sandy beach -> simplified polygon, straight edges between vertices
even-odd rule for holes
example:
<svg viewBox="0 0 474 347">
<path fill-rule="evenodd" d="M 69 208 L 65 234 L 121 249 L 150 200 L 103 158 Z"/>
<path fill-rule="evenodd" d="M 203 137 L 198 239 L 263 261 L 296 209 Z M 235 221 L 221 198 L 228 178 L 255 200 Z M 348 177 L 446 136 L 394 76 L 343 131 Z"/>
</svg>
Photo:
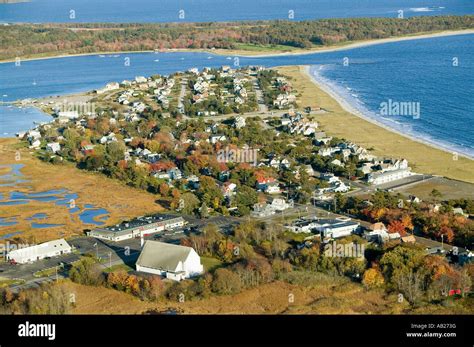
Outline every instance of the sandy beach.
<svg viewBox="0 0 474 347">
<path fill-rule="evenodd" d="M 309 66 L 289 66 L 278 68 L 279 72 L 291 78 L 293 86 L 297 92 L 301 107 L 310 106 L 314 108 L 320 107 L 325 109 L 329 113 L 314 116 L 322 129 L 329 135 L 347 139 L 368 149 L 372 148 L 375 155 L 382 157 L 388 157 L 407 158 L 414 172 L 437 175 L 472 183 L 474 183 L 474 161 L 468 158 L 460 156 L 454 156 L 452 152 L 447 151 L 432 144 L 428 144 L 400 133 L 363 115 L 329 87 L 313 77 L 308 72 Z"/>
<path fill-rule="evenodd" d="M 263 57 L 303 55 L 318 53 L 324 53 L 357 48 L 368 46 L 394 42 L 441 37 L 459 35 L 474 34 L 474 29 L 468 29 L 464 30 L 446 31 L 389 38 L 359 41 L 352 41 L 340 45 L 319 47 L 310 49 L 296 49 L 290 52 L 273 52 L 265 53 L 242 50 L 214 49 L 209 50 L 197 49 L 172 49 L 160 50 L 159 53 L 182 52 L 199 52 L 219 55 L 224 56 L 246 56 L 258 58 Z M 143 50 L 139 51 L 123 51 L 101 52 L 74 54 L 64 54 L 48 56 L 21 58 L 21 61 L 29 61 L 61 58 L 85 56 L 94 56 L 101 55 L 122 54 L 145 53 L 151 53 L 156 52 L 153 50 Z M 7 59 L 5 60 L 0 60 L 0 64 L 5 63 L 10 63 L 15 61 L 15 59 Z"/>
<path fill-rule="evenodd" d="M 458 157 L 465 157 L 469 159 L 473 160 L 474 158 L 464 154 L 453 151 L 448 148 L 443 146 L 440 144 L 432 143 L 419 138 L 414 137 L 402 132 L 392 128 L 372 118 L 365 115 L 357 109 L 351 104 L 343 97 L 337 93 L 333 87 L 323 81 L 323 79 L 313 76 L 310 71 L 310 66 L 304 66 L 304 73 L 322 90 L 328 94 L 337 101 L 342 108 L 346 111 L 363 119 L 366 121 L 392 132 L 396 133 L 401 136 L 405 137 L 413 141 L 416 141 L 439 150 L 445 151 L 453 154 L 457 154 Z"/>
<path fill-rule="evenodd" d="M 433 38 L 450 36 L 459 35 L 474 34 L 474 29 L 465 29 L 467 30 L 447 31 L 434 33 L 420 34 L 409 36 L 396 37 L 381 39 L 358 41 L 353 42 L 346 44 L 338 46 L 332 46 L 319 48 L 286 53 L 262 54 L 252 55 L 252 57 L 265 57 L 280 56 L 303 55 L 319 53 L 325 53 L 358 48 L 369 46 L 402 41 Z"/>
</svg>

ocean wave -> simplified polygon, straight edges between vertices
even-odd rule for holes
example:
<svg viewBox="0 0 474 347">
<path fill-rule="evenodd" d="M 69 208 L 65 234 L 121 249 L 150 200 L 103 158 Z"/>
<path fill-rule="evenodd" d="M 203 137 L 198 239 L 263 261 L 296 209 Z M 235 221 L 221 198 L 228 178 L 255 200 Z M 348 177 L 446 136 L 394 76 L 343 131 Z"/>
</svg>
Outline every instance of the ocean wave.
<svg viewBox="0 0 474 347">
<path fill-rule="evenodd" d="M 445 7 L 419 7 L 415 8 L 409 8 L 410 11 L 415 12 L 430 12 L 439 11 L 445 9 Z"/>
</svg>

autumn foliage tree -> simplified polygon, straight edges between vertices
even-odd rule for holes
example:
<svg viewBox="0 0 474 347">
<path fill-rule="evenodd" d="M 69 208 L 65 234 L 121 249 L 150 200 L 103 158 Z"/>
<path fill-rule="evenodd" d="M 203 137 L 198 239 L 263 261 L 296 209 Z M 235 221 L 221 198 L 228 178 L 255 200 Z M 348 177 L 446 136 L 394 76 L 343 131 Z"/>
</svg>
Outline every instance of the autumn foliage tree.
<svg viewBox="0 0 474 347">
<path fill-rule="evenodd" d="M 379 269 L 375 268 L 369 268 L 364 272 L 362 280 L 362 283 L 367 289 L 372 288 L 380 287 L 385 283 L 384 278 L 382 274 Z"/>
</svg>

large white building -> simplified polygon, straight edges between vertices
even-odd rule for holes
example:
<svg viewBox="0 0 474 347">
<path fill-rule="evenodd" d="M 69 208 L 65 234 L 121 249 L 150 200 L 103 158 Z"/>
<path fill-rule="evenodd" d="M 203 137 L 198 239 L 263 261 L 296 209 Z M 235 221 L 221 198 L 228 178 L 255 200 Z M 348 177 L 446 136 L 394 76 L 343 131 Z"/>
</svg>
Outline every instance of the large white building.
<svg viewBox="0 0 474 347">
<path fill-rule="evenodd" d="M 370 183 L 376 185 L 382 184 L 402 179 L 411 175 L 410 168 L 405 168 L 401 169 L 398 169 L 389 171 L 381 172 L 377 172 L 368 174 L 367 179 L 368 183 Z"/>
<path fill-rule="evenodd" d="M 28 247 L 21 248 L 11 251 L 7 253 L 7 260 L 22 264 L 28 263 L 50 257 L 60 256 L 61 255 L 71 253 L 72 249 L 70 245 L 63 239 L 59 239 Z"/>
<path fill-rule="evenodd" d="M 136 263 L 136 271 L 159 275 L 173 280 L 178 281 L 202 274 L 204 270 L 199 256 L 193 248 L 155 241 L 147 240 Z"/>
<path fill-rule="evenodd" d="M 350 218 L 342 217 L 334 219 L 320 219 L 313 222 L 313 229 L 320 232 L 322 238 L 338 238 L 348 236 L 358 230 L 359 226 L 359 223 L 351 221 Z"/>
</svg>

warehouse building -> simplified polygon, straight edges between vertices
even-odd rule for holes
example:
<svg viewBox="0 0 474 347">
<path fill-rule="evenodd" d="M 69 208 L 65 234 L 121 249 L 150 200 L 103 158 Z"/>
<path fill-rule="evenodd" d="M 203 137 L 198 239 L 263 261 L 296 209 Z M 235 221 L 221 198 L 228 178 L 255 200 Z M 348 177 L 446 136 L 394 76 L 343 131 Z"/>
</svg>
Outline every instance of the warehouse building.
<svg viewBox="0 0 474 347">
<path fill-rule="evenodd" d="M 28 247 L 21 248 L 11 251 L 7 252 L 7 260 L 15 262 L 21 264 L 32 262 L 46 258 L 59 256 L 65 254 L 71 253 L 72 249 L 70 245 L 63 239 L 59 239 Z"/>
<path fill-rule="evenodd" d="M 88 236 L 116 242 L 134 238 L 138 238 L 162 231 L 183 227 L 187 222 L 181 217 L 166 215 L 154 215 L 150 216 L 139 217 L 131 221 L 121 223 L 113 226 L 102 228 L 98 228 L 87 233 Z"/>
<path fill-rule="evenodd" d="M 350 218 L 342 217 L 334 219 L 320 219 L 313 222 L 313 230 L 320 232 L 322 238 L 338 238 L 348 236 L 356 232 L 359 228 L 359 223 L 350 220 Z"/>
<path fill-rule="evenodd" d="M 184 246 L 155 241 L 147 240 L 136 263 L 136 271 L 141 272 L 164 276 L 166 278 L 178 281 L 202 274 L 204 270 L 199 256 L 193 248 Z"/>
</svg>

